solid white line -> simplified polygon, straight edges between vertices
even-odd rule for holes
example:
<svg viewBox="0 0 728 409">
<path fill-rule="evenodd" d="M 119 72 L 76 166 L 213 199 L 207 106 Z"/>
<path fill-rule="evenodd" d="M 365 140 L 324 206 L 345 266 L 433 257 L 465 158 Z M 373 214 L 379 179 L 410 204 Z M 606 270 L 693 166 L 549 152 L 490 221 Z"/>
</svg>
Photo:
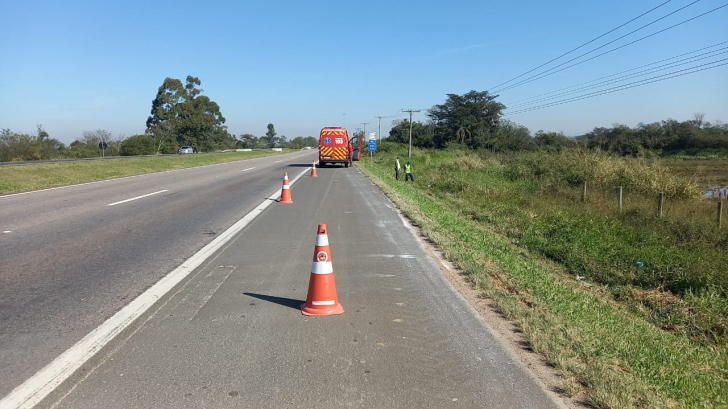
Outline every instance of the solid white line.
<svg viewBox="0 0 728 409">
<path fill-rule="evenodd" d="M 252 168 L 248 168 L 241 171 L 241 172 L 245 172 L 256 168 L 254 167 L 250 167 Z"/>
<path fill-rule="evenodd" d="M 20 409 L 31 408 L 41 401 L 119 334 L 143 314 L 168 292 L 234 237 L 279 197 L 281 192 L 278 190 L 245 216 L 150 288 L 135 299 L 34 375 L 12 391 L 0 401 L 0 408 L 16 408 Z M 293 184 L 309 171 L 305 170 L 289 183 Z"/>
<path fill-rule="evenodd" d="M 162 190 L 156 192 L 132 198 L 117 202 L 112 203 L 107 205 L 108 206 L 113 206 L 124 203 L 132 201 L 150 196 L 169 191 L 167 190 Z"/>
</svg>

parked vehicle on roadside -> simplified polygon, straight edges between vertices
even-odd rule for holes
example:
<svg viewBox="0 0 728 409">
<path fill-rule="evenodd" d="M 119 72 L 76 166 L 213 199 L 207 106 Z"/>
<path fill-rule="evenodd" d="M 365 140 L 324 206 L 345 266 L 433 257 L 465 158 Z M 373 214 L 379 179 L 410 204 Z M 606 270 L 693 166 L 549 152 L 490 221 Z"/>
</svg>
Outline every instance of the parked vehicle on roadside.
<svg viewBox="0 0 728 409">
<path fill-rule="evenodd" d="M 179 154 L 193 154 L 194 152 L 192 147 L 190 146 L 182 146 L 179 150 Z"/>
<path fill-rule="evenodd" d="M 350 163 L 349 140 L 347 130 L 340 127 L 326 127 L 321 130 L 319 144 L 319 163 L 321 167 L 331 164 L 339 163 L 348 168 Z"/>
</svg>

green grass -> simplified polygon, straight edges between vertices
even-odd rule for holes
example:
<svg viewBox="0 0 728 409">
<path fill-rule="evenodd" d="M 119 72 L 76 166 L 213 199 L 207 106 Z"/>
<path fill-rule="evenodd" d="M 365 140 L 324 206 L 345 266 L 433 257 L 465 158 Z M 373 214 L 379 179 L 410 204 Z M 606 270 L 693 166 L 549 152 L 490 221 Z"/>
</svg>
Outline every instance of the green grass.
<svg viewBox="0 0 728 409">
<path fill-rule="evenodd" d="M 256 151 L 252 152 L 233 152 L 214 154 L 205 154 L 136 158 L 130 159 L 114 159 L 95 161 L 89 161 L 8 166 L 0 167 L 0 194 L 10 193 L 41 189 L 80 183 L 155 172 L 242 160 L 271 155 L 280 153 L 273 151 Z"/>
<path fill-rule="evenodd" d="M 396 154 L 406 157 L 406 151 L 390 146 L 379 152 L 372 167 L 367 160 L 358 164 L 384 191 L 503 314 L 518 323 L 533 349 L 564 373 L 564 393 L 600 408 L 644 407 L 726 407 L 728 403 L 728 361 L 724 330 L 727 325 L 725 247 L 719 248 L 726 233 L 678 215 L 678 199 L 674 199 L 673 215 L 658 220 L 652 211 L 644 211 L 641 198 L 649 184 L 633 183 L 642 190 L 629 196 L 633 206 L 620 213 L 610 201 L 611 193 L 598 194 L 597 183 L 584 204 L 580 199 L 580 189 L 564 181 L 555 184 L 546 171 L 533 175 L 533 167 L 525 167 L 525 176 L 513 177 L 511 164 L 525 162 L 523 158 L 455 152 L 415 151 L 412 160 L 416 183 L 395 182 L 391 165 Z M 632 164 L 598 164 L 624 170 Z M 559 158 L 527 158 L 531 161 L 553 162 Z M 663 177 L 662 183 L 674 183 L 672 177 Z M 673 192 L 690 192 L 679 185 Z M 653 169 L 641 169 L 645 174 L 654 175 Z M 680 199 L 694 206 L 693 198 Z M 682 212 L 692 208 L 684 203 Z M 583 173 L 599 173 L 590 168 Z M 641 260 L 643 267 L 632 265 Z"/>
</svg>

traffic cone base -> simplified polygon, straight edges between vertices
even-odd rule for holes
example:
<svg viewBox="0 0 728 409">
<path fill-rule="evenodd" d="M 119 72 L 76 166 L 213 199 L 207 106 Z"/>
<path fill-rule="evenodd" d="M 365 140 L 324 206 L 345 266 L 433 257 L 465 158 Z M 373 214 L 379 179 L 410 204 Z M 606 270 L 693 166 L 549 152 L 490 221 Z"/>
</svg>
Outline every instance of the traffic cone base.
<svg viewBox="0 0 728 409">
<path fill-rule="evenodd" d="M 345 311 L 338 301 L 330 252 L 330 248 L 325 224 L 319 224 L 316 243 L 310 277 L 307 298 L 305 303 L 301 305 L 301 310 L 303 315 L 311 316 L 316 315 L 334 315 L 341 314 Z"/>
<path fill-rule="evenodd" d="M 284 176 L 281 194 L 281 198 L 279 202 L 280 203 L 288 204 L 292 204 L 293 203 L 290 191 L 290 189 L 288 181 L 288 176 L 287 172 L 284 172 Z"/>
</svg>

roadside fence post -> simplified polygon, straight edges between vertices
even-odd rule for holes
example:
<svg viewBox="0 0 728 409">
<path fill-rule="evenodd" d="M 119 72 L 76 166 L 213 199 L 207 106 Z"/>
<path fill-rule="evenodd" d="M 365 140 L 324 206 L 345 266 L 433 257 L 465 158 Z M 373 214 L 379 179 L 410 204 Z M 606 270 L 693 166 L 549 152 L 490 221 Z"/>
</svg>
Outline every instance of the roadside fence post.
<svg viewBox="0 0 728 409">
<path fill-rule="evenodd" d="M 587 183 L 588 182 L 584 181 L 583 186 L 582 201 L 584 202 L 586 201 L 587 189 Z"/>
<path fill-rule="evenodd" d="M 663 192 L 660 192 L 658 196 L 658 217 L 660 217 L 661 218 L 663 214 L 663 210 L 664 194 Z"/>
<path fill-rule="evenodd" d="M 618 188 L 618 206 L 620 213 L 622 210 L 622 206 L 623 202 L 622 197 L 623 199 L 623 188 L 624 187 L 620 186 Z"/>
<path fill-rule="evenodd" d="M 723 201 L 721 200 L 719 201 L 718 202 L 717 219 L 717 223 L 719 230 L 722 226 L 722 215 Z"/>
</svg>

